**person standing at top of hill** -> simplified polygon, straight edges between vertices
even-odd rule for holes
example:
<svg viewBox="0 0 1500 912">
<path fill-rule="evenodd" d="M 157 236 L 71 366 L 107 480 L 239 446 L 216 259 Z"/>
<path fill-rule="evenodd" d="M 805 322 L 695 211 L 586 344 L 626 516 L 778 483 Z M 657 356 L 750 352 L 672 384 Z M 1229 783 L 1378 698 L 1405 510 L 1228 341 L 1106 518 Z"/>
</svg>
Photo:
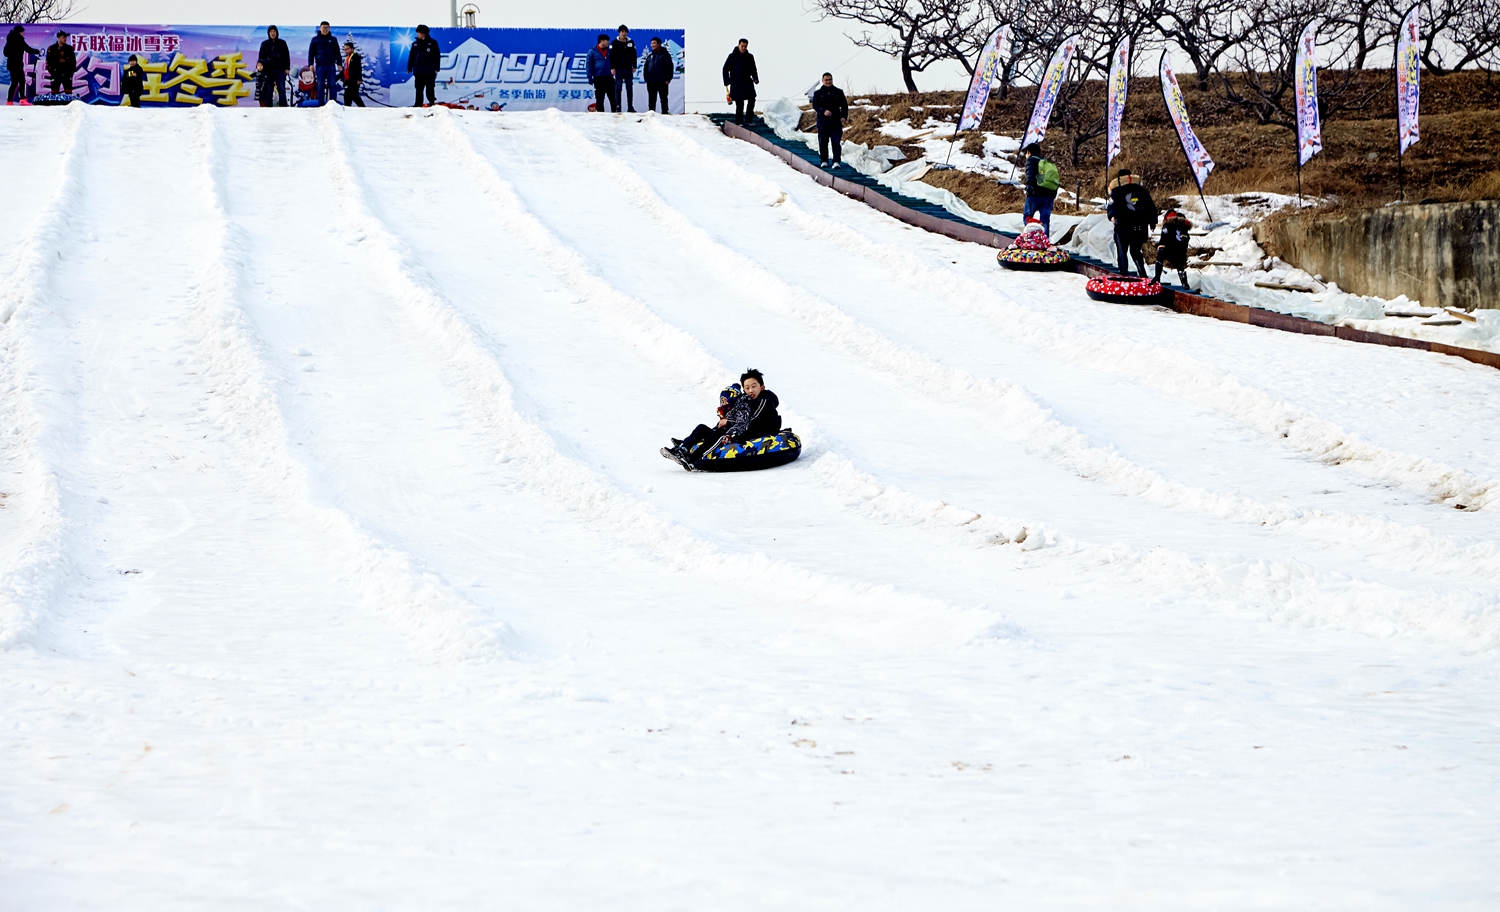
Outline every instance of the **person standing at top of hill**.
<svg viewBox="0 0 1500 912">
<path fill-rule="evenodd" d="M 832 168 L 841 167 L 842 126 L 850 114 L 846 94 L 834 85 L 832 73 L 824 73 L 821 78 L 821 85 L 810 97 L 816 116 L 821 167 L 829 167 L 829 145 L 832 144 Z"/>
<path fill-rule="evenodd" d="M 141 99 L 145 91 L 145 72 L 136 54 L 131 54 L 121 75 L 121 94 L 123 98 L 132 107 L 141 108 Z"/>
<path fill-rule="evenodd" d="M 728 97 L 735 103 L 736 123 L 742 126 L 749 120 L 753 120 L 756 89 L 759 79 L 754 57 L 748 50 L 748 39 L 741 38 L 724 63 L 722 75 Z"/>
<path fill-rule="evenodd" d="M 1127 252 L 1136 264 L 1141 279 L 1147 278 L 1143 249 L 1144 243 L 1158 220 L 1158 210 L 1151 196 L 1138 177 L 1126 169 L 1122 169 L 1110 186 L 1110 200 L 1105 214 L 1113 223 L 1120 275 L 1128 274 Z"/>
<path fill-rule="evenodd" d="M 46 70 L 49 78 L 51 95 L 70 94 L 73 90 L 73 77 L 77 67 L 76 53 L 73 47 L 68 43 L 69 33 L 60 30 L 56 35 L 56 42 L 48 47 L 46 55 Z"/>
<path fill-rule="evenodd" d="M 280 106 L 287 106 L 286 80 L 291 66 L 289 47 L 286 42 L 279 37 L 279 29 L 273 24 L 266 29 L 267 37 L 260 46 L 257 61 L 257 69 L 263 74 L 260 94 L 258 100 L 264 108 L 272 106 L 274 97 L 279 96 Z"/>
<path fill-rule="evenodd" d="M 41 54 L 40 49 L 31 47 L 25 40 L 25 30 L 23 25 L 16 25 L 9 31 L 4 47 L 4 55 L 10 79 L 7 103 L 25 101 L 27 85 L 25 55 L 37 56 Z"/>
<path fill-rule="evenodd" d="M 361 94 L 363 75 L 363 60 L 352 40 L 347 40 L 343 46 L 344 56 L 342 75 L 344 90 L 344 105 L 365 107 Z"/>
<path fill-rule="evenodd" d="M 650 41 L 643 72 L 648 91 L 648 112 L 656 109 L 656 99 L 660 96 L 660 109 L 662 114 L 669 114 L 669 85 L 675 74 L 675 63 L 670 52 L 663 48 L 660 37 L 653 37 Z"/>
<path fill-rule="evenodd" d="M 634 113 L 633 100 L 633 80 L 638 61 L 637 49 L 629 35 L 629 28 L 623 24 L 618 28 L 618 37 L 609 45 L 608 58 L 612 76 L 614 80 L 614 110 L 619 111 L 622 94 L 629 113 Z"/>
<path fill-rule="evenodd" d="M 597 36 L 595 47 L 589 52 L 587 60 L 587 75 L 595 90 L 595 110 L 600 113 L 605 113 L 606 99 L 615 113 L 619 113 L 619 99 L 615 91 L 614 79 L 610 62 L 610 42 L 607 35 L 601 34 Z"/>
<path fill-rule="evenodd" d="M 408 72 L 414 76 L 414 106 L 422 107 L 424 91 L 429 105 L 436 103 L 435 90 L 436 77 L 442 65 L 442 53 L 438 42 L 430 36 L 429 28 L 424 24 L 419 24 L 416 29 L 416 37 L 411 46 L 408 56 Z"/>
<path fill-rule="evenodd" d="M 318 31 L 310 41 L 308 52 L 308 62 L 314 69 L 317 101 L 321 104 L 325 104 L 334 98 L 334 86 L 342 59 L 337 39 L 332 36 L 329 22 L 325 20 L 320 23 Z"/>
<path fill-rule="evenodd" d="M 1027 157 L 1025 171 L 1026 196 L 1023 220 L 1037 215 L 1046 233 L 1051 236 L 1050 218 L 1058 189 L 1061 185 L 1060 172 L 1054 163 L 1042 156 L 1040 143 L 1032 143 L 1026 147 Z"/>
</svg>

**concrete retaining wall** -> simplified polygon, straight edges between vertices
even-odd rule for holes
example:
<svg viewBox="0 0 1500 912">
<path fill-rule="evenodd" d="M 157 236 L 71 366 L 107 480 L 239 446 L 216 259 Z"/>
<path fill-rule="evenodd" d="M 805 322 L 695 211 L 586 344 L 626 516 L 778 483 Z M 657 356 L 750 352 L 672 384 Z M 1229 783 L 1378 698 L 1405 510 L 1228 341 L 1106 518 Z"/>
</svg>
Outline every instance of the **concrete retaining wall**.
<svg viewBox="0 0 1500 912">
<path fill-rule="evenodd" d="M 1389 298 L 1404 294 L 1428 307 L 1500 308 L 1500 200 L 1457 203 L 1403 205 L 1321 217 L 1309 213 L 1256 229 L 1257 240 L 1274 248 L 1281 258 L 1312 274 L 1319 274 L 1347 291 Z"/>
</svg>

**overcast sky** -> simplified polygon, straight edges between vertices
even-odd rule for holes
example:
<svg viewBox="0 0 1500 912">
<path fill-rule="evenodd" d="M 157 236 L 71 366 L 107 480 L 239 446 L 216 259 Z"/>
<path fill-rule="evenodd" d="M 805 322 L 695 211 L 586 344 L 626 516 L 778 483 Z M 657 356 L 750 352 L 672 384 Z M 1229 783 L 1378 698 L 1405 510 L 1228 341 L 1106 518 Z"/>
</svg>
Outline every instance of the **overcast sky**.
<svg viewBox="0 0 1500 912">
<path fill-rule="evenodd" d="M 853 23 L 818 20 L 802 0 L 615 0 L 476 0 L 481 27 L 544 27 L 610 29 L 627 22 L 634 29 L 685 28 L 687 32 L 689 109 L 722 109 L 721 63 L 739 37 L 748 38 L 760 71 L 762 103 L 784 95 L 799 96 L 825 70 L 833 70 L 839 84 L 857 93 L 904 90 L 897 62 L 874 51 L 859 51 L 844 34 L 858 31 Z M 235 4 L 197 0 L 80 0 L 73 21 L 106 23 L 257 24 L 250 14 L 278 24 L 314 23 L 325 18 L 336 25 L 447 25 L 449 0 L 258 0 L 254 3 Z M 968 81 L 957 65 L 918 78 L 919 89 L 962 88 Z"/>
</svg>

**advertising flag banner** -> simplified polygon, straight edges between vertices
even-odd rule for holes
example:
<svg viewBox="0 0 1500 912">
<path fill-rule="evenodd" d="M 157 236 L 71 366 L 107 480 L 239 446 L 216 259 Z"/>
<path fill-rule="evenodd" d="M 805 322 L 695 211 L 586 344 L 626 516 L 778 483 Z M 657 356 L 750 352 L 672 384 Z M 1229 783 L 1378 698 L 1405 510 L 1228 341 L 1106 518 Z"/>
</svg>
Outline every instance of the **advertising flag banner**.
<svg viewBox="0 0 1500 912">
<path fill-rule="evenodd" d="M 1412 6 L 1402 22 L 1396 55 L 1397 107 L 1399 150 L 1403 153 L 1420 139 L 1419 127 L 1420 65 L 1419 49 L 1420 29 L 1420 4 Z"/>
<path fill-rule="evenodd" d="M 1178 134 L 1184 152 L 1200 191 L 1214 167 L 1213 161 L 1196 136 L 1190 123 L 1180 87 L 1168 59 L 1168 53 L 1164 51 L 1161 57 L 1159 72 L 1164 101 Z"/>
<path fill-rule="evenodd" d="M 434 29 L 430 33 L 443 51 L 442 68 L 437 75 L 436 94 L 439 102 L 474 109 L 497 111 L 522 111 L 555 108 L 565 111 L 587 111 L 595 99 L 587 68 L 588 55 L 600 33 L 614 36 L 616 29 Z M 668 111 L 685 111 L 685 31 L 681 29 L 631 29 L 637 45 L 638 63 L 631 77 L 637 106 L 644 111 L 646 90 L 643 72 L 650 39 L 657 36 L 672 57 L 674 76 L 668 86 Z M 415 33 L 410 29 L 391 30 L 392 69 L 397 75 L 389 84 L 392 105 L 413 105 L 416 83 L 407 72 L 407 59 Z"/>
<path fill-rule="evenodd" d="M 1322 150 L 1321 125 L 1318 105 L 1316 47 L 1318 22 L 1314 20 L 1308 23 L 1300 37 L 1295 64 L 1295 93 L 1298 146 L 1298 165 L 1303 165 Z"/>
<path fill-rule="evenodd" d="M 1011 28 L 1008 24 L 996 29 L 979 53 L 958 128 L 961 131 L 977 128 L 982 120 L 992 87 L 1005 61 L 1009 58 L 1012 42 Z"/>
<path fill-rule="evenodd" d="M 1021 144 L 1023 148 L 1044 138 L 1052 110 L 1065 79 L 1067 70 L 1081 38 L 1075 34 L 1067 38 L 1058 46 L 1038 86 L 1038 93 L 1026 134 Z"/>
<path fill-rule="evenodd" d="M 1107 87 L 1107 134 L 1106 167 L 1122 152 L 1121 132 L 1128 87 L 1130 64 L 1131 43 L 1129 37 L 1125 37 L 1114 51 L 1112 55 Z"/>
</svg>

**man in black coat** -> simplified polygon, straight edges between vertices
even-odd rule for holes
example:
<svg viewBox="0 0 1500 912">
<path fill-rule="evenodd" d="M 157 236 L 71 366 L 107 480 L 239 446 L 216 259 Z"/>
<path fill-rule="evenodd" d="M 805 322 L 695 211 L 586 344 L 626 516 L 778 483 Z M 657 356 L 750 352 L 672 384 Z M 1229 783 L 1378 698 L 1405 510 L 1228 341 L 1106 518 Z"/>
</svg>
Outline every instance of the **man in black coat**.
<svg viewBox="0 0 1500 912">
<path fill-rule="evenodd" d="M 346 40 L 344 47 L 344 60 L 342 74 L 344 89 L 344 105 L 365 107 L 361 94 L 363 74 L 362 69 L 363 62 L 362 57 L 356 50 L 356 46 L 352 40 Z"/>
<path fill-rule="evenodd" d="M 748 40 L 742 38 L 726 60 L 722 72 L 724 83 L 730 100 L 734 101 L 736 110 L 736 123 L 743 126 L 747 118 L 747 108 L 749 118 L 753 120 L 756 91 L 755 87 L 758 83 L 758 73 L 753 55 L 748 52 Z"/>
<path fill-rule="evenodd" d="M 279 96 L 280 106 L 287 106 L 286 82 L 291 63 L 289 49 L 287 43 L 279 37 L 279 29 L 274 25 L 267 27 L 267 38 L 260 46 L 256 68 L 262 73 L 260 104 L 267 107 L 273 105 L 273 97 Z"/>
<path fill-rule="evenodd" d="M 13 103 L 26 99 L 27 81 L 25 54 L 36 56 L 41 55 L 41 50 L 30 46 L 25 39 L 23 25 L 16 25 L 9 31 L 4 47 L 4 55 L 10 79 L 10 86 L 6 103 Z"/>
<path fill-rule="evenodd" d="M 611 72 L 614 79 L 614 89 L 613 106 L 617 112 L 620 107 L 622 92 L 626 103 L 628 113 L 634 113 L 633 100 L 633 79 L 638 60 L 637 50 L 629 34 L 629 28 L 622 24 L 618 30 L 618 36 L 610 45 L 608 53 Z"/>
<path fill-rule="evenodd" d="M 1147 278 L 1143 249 L 1143 245 L 1158 220 L 1158 210 L 1150 194 L 1137 177 L 1127 169 L 1122 169 L 1110 186 L 1110 201 L 1107 207 L 1107 216 L 1113 222 L 1118 258 L 1119 274 L 1128 275 L 1127 251 L 1137 265 L 1140 278 Z"/>
<path fill-rule="evenodd" d="M 442 53 L 438 42 L 430 36 L 430 31 L 426 25 L 418 25 L 416 31 L 417 37 L 413 42 L 409 52 L 407 70 L 414 76 L 415 92 L 414 106 L 422 107 L 424 91 L 427 99 L 427 104 L 436 104 L 435 82 L 442 63 Z"/>
<path fill-rule="evenodd" d="M 845 93 L 834 85 L 831 73 L 823 73 L 822 84 L 813 94 L 811 100 L 816 115 L 819 141 L 820 167 L 829 167 L 829 145 L 832 144 L 832 168 L 841 167 L 842 126 L 850 114 Z"/>
<path fill-rule="evenodd" d="M 308 62 L 313 67 L 316 81 L 316 97 L 320 104 L 325 104 L 334 99 L 335 85 L 342 60 L 339 44 L 332 34 L 330 24 L 324 20 L 310 42 L 308 52 Z"/>
<path fill-rule="evenodd" d="M 675 74 L 675 63 L 670 52 L 663 48 L 660 37 L 652 37 L 644 66 L 644 77 L 648 90 L 648 112 L 656 109 L 656 99 L 660 97 L 660 109 L 662 114 L 669 114 L 669 86 Z"/>
<path fill-rule="evenodd" d="M 71 94 L 73 90 L 73 77 L 77 67 L 76 55 L 74 49 L 67 41 L 69 35 L 64 31 L 58 31 L 56 43 L 48 47 L 46 55 L 46 68 L 49 78 L 51 95 Z"/>
</svg>

